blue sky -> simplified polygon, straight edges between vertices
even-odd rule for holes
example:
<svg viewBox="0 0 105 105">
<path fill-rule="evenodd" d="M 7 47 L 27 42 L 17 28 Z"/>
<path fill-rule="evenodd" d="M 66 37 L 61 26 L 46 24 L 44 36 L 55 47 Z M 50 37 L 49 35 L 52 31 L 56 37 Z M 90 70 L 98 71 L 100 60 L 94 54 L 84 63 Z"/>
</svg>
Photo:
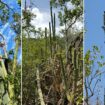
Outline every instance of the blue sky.
<svg viewBox="0 0 105 105">
<path fill-rule="evenodd" d="M 44 0 L 44 2 L 43 2 L 40 0 L 31 0 L 31 3 L 35 2 L 34 3 L 34 5 L 32 11 L 35 11 L 32 13 L 36 13 L 36 18 L 32 21 L 33 25 L 35 25 L 37 27 L 41 27 L 43 30 L 46 26 L 48 28 L 50 20 L 51 20 L 50 15 L 50 7 L 49 3 L 50 5 L 49 1 L 51 0 Z M 57 14 L 56 15 L 56 23 L 57 29 L 59 26 L 59 21 L 57 15 L 58 15 L 57 10 L 58 9 L 53 9 L 53 13 Z M 38 10 L 35 10 L 36 9 Z"/>
<path fill-rule="evenodd" d="M 41 0 L 36 0 L 35 2 L 37 3 L 35 3 L 37 8 L 39 8 L 44 11 L 49 11 L 50 7 L 49 2 L 51 0 L 44 0 L 44 2 L 41 2 Z M 43 5 L 43 3 L 44 3 L 44 4 Z"/>
<path fill-rule="evenodd" d="M 27 4 L 27 6 L 28 8 L 31 4 L 31 7 L 33 3 L 34 3 L 33 7 L 31 9 L 32 13 L 36 15 L 36 19 L 35 17 L 31 22 L 33 23 L 31 24 L 37 27 L 37 28 L 42 27 L 43 27 L 43 29 L 47 26 L 49 25 L 50 17 L 50 12 L 49 7 L 50 9 L 49 4 L 49 0 L 44 0 L 44 6 L 43 3 L 41 0 L 31 0 L 31 2 L 28 1 L 30 0 L 26 0 Z M 22 7 L 24 7 L 25 0 L 22 0 Z M 47 20 L 46 18 L 47 16 Z"/>
<path fill-rule="evenodd" d="M 31 1 L 32 5 L 34 2 L 34 7 L 36 7 L 40 9 L 40 10 L 47 11 L 49 10 L 49 1 L 51 0 L 44 0 L 44 2 L 41 1 L 43 0 L 30 0 Z M 23 0 L 22 1 L 23 6 L 25 2 L 25 0 Z M 28 3 L 28 5 L 29 3 L 30 5 L 29 0 L 27 0 L 26 0 Z"/>
<path fill-rule="evenodd" d="M 103 25 L 103 13 L 105 10 L 105 0 L 83 0 L 85 1 L 84 4 L 85 12 L 84 10 L 85 14 L 85 26 L 86 30 L 84 44 L 85 42 L 84 47 L 84 51 L 85 53 L 88 49 L 92 49 L 93 44 L 94 45 L 97 45 L 101 50 L 101 54 L 105 56 L 105 35 L 103 29 L 101 28 Z M 101 93 L 100 98 L 102 102 L 101 105 L 103 105 L 103 99 L 105 84 L 105 73 L 102 77 L 102 80 L 100 84 L 102 87 L 100 93 L 100 95 Z M 96 98 L 97 97 L 93 97 L 91 100 L 91 102 L 94 102 Z M 104 70 L 105 68 L 105 67 L 103 68 Z M 104 60 L 105 62 L 105 59 Z"/>
<path fill-rule="evenodd" d="M 9 19 L 7 23 L 3 24 L 0 28 L 0 34 L 1 32 L 4 36 L 6 41 L 7 51 L 9 51 L 9 50 L 14 48 L 15 46 L 15 41 L 16 33 L 10 28 L 10 24 L 11 24 L 13 20 L 12 15 L 13 12 L 11 10 L 10 12 Z M 9 7 L 13 9 L 14 11 L 14 12 L 21 13 L 21 10 L 19 5 L 18 5 L 16 0 L 1 0 L 4 2 L 9 5 Z M 19 50 L 18 60 L 22 59 L 21 58 L 21 53 Z M 1 25 L 1 20 L 0 23 Z"/>
</svg>

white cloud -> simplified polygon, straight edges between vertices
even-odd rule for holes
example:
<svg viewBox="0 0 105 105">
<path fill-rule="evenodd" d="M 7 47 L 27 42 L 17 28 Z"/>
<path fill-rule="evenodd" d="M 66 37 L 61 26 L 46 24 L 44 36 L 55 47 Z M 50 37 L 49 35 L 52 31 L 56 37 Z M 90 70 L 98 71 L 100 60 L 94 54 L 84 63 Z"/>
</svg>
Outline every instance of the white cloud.
<svg viewBox="0 0 105 105">
<path fill-rule="evenodd" d="M 72 26 L 75 28 L 79 30 L 81 30 L 83 27 L 83 23 L 79 21 L 78 21 Z M 71 2 L 67 2 L 67 4 L 66 4 L 68 9 L 72 9 L 71 10 L 75 8 L 75 7 Z"/>
<path fill-rule="evenodd" d="M 74 27 L 79 30 L 81 30 L 83 27 L 83 23 L 79 21 L 78 21 L 74 24 L 73 28 Z"/>
<path fill-rule="evenodd" d="M 34 17 L 33 20 L 32 19 L 31 24 L 35 26 L 37 28 L 42 27 L 40 28 L 45 29 L 46 26 L 48 29 L 49 25 L 50 20 L 51 22 L 50 13 L 45 11 L 44 12 L 39 10 L 39 9 L 35 7 L 35 8 L 32 9 L 32 13 L 36 15 L 35 19 Z M 58 34 L 60 30 L 64 29 L 64 26 L 59 26 L 59 22 L 58 21 L 59 21 L 57 17 L 58 13 L 57 15 L 57 11 L 54 10 L 54 13 L 56 13 L 56 20 L 57 18 L 56 23 L 57 21 L 56 25 L 56 31 Z M 82 22 L 78 22 L 80 21 L 76 22 L 73 26 L 75 28 L 79 30 L 81 30 L 83 26 Z M 67 6 L 70 10 L 71 9 L 75 8 L 74 5 L 73 5 L 69 2 L 68 1 Z"/>
<path fill-rule="evenodd" d="M 45 29 L 45 27 L 49 28 L 49 22 L 51 21 L 50 12 L 46 12 L 46 11 L 43 12 L 38 9 L 39 8 L 34 8 L 32 9 L 32 13 L 36 15 L 36 16 L 31 22 L 31 24 L 35 26 L 37 28 L 42 27 L 40 28 Z M 57 19 L 58 14 L 56 10 L 54 8 L 53 12 L 56 13 L 56 20 L 57 18 L 56 23 L 56 31 L 58 34 L 60 30 L 64 28 L 65 27 L 59 26 L 58 17 Z"/>
<path fill-rule="evenodd" d="M 31 24 L 35 26 L 37 28 L 41 27 L 43 30 L 44 28 L 49 26 L 50 17 L 50 13 L 46 12 L 43 12 L 41 11 L 37 8 L 33 8 L 32 11 L 32 13 L 36 15 L 36 16 L 31 22 Z"/>
<path fill-rule="evenodd" d="M 67 8 L 70 9 L 74 9 L 75 7 L 71 2 L 67 2 Z"/>
</svg>

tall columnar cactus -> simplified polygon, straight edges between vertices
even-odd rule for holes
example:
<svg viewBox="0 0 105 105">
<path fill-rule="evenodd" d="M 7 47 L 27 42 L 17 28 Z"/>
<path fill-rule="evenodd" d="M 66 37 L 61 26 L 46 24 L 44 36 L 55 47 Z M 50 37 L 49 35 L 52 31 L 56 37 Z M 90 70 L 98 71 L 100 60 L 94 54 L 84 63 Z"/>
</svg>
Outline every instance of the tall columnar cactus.
<svg viewBox="0 0 105 105">
<path fill-rule="evenodd" d="M 47 28 L 45 28 L 45 57 L 47 57 Z"/>
<path fill-rule="evenodd" d="M 84 62 L 81 61 L 82 57 L 82 51 L 80 49 L 83 47 L 81 46 L 82 44 L 81 38 L 78 38 L 78 40 L 76 39 L 72 41 L 74 42 L 71 42 L 71 46 L 70 44 L 68 51 L 69 49 L 68 54 L 69 54 L 68 58 L 69 56 L 68 60 L 69 60 L 67 63 L 67 71 L 68 73 L 68 66 L 70 71 L 69 73 L 70 73 L 69 75 L 67 72 L 67 76 L 68 80 L 70 79 L 71 81 L 67 81 L 67 85 L 69 86 L 68 90 L 69 88 L 68 92 L 69 90 L 69 94 L 67 94 L 67 97 L 70 103 L 70 104 L 71 105 L 71 104 L 74 105 L 75 103 L 82 103 L 82 97 L 81 99 L 82 95 L 82 77 L 81 79 L 82 75 L 82 70 L 81 70 L 82 68 L 82 64 L 80 64 Z M 82 104 L 78 104 L 80 105 Z"/>
<path fill-rule="evenodd" d="M 62 56 L 60 55 L 61 67 L 62 76 L 65 88 L 65 89 L 67 93 L 67 87 L 68 89 L 67 85 L 67 81 L 65 73 L 65 70 L 62 58 Z"/>
<path fill-rule="evenodd" d="M 52 42 L 51 29 L 51 23 L 49 21 L 49 35 L 50 45 L 50 49 L 51 59 L 52 57 Z"/>
<path fill-rule="evenodd" d="M 54 23 L 53 30 L 53 40 L 56 41 L 56 17 L 54 12 L 54 18 L 53 16 L 54 20 L 53 18 L 54 22 L 53 25 Z"/>
<path fill-rule="evenodd" d="M 52 10 L 52 6 L 50 4 L 50 11 L 51 19 L 52 31 L 54 26 L 53 23 L 53 15 Z"/>
<path fill-rule="evenodd" d="M 53 14 L 52 10 L 52 6 L 50 4 L 50 8 L 51 20 L 51 24 L 52 28 L 51 26 L 53 38 L 52 45 L 53 45 L 52 47 L 53 51 L 52 49 L 54 55 L 56 52 L 56 17 L 55 13 Z"/>
<path fill-rule="evenodd" d="M 73 72 L 74 76 L 73 74 L 74 78 L 74 79 L 73 83 L 74 81 L 73 86 L 74 90 L 73 91 L 74 97 L 75 95 L 77 82 L 77 77 L 76 73 L 78 72 L 77 69 L 77 63 L 76 65 L 77 55 L 75 47 L 74 49 L 74 74 Z"/>
<path fill-rule="evenodd" d="M 25 11 L 27 7 L 26 6 L 26 2 L 27 4 L 26 0 L 25 1 Z"/>
</svg>

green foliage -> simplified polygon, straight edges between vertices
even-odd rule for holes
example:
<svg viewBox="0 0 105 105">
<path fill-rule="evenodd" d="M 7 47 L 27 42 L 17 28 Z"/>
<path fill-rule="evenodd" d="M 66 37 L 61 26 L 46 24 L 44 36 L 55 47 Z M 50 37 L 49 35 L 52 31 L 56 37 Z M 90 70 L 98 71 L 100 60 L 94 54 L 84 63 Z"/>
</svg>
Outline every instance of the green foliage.
<svg viewBox="0 0 105 105">
<path fill-rule="evenodd" d="M 21 7 L 21 0 L 18 0 L 18 3 Z"/>
<path fill-rule="evenodd" d="M 23 17 L 22 22 L 22 28 L 26 30 L 28 29 L 26 28 L 32 27 L 33 29 L 33 27 L 30 23 L 32 19 L 36 17 L 36 15 L 35 15 L 29 10 L 27 10 L 23 9 L 22 12 Z"/>
<path fill-rule="evenodd" d="M 84 62 L 85 62 L 85 66 L 86 76 L 90 76 L 91 74 L 93 65 L 98 65 L 98 68 L 102 68 L 104 66 L 104 62 L 102 62 L 102 61 L 104 57 L 103 55 L 100 55 L 100 51 L 98 47 L 97 46 L 93 46 L 93 47 L 92 51 L 88 50 L 85 55 Z"/>
<path fill-rule="evenodd" d="M 105 71 L 104 71 L 101 69 L 105 66 L 105 62 L 103 60 L 104 56 L 100 54 L 102 53 L 101 52 L 98 47 L 94 45 L 92 48 L 92 50 L 88 50 L 85 55 L 84 59 L 85 75 L 84 80 L 85 78 L 85 85 L 84 83 L 85 89 L 85 101 L 88 105 L 89 103 L 90 98 L 96 94 L 95 91 L 97 86 L 101 79 L 101 74 L 102 76 Z"/>
<path fill-rule="evenodd" d="M 0 20 L 2 23 L 3 24 L 4 24 L 8 21 L 9 17 L 9 12 L 8 8 L 6 4 L 2 2 L 0 2 L 0 9 L 1 15 L 0 16 Z"/>
<path fill-rule="evenodd" d="M 62 9 L 59 11 L 59 15 L 58 16 L 60 20 L 60 25 L 66 25 L 64 24 L 69 22 L 69 25 L 75 22 L 73 20 L 75 17 L 75 20 L 77 20 L 82 16 L 83 12 L 83 8 L 82 3 L 84 1 L 80 0 L 70 0 L 72 1 L 68 0 L 50 0 L 50 4 L 55 7 L 59 7 Z M 67 6 L 67 3 L 71 3 L 74 7 L 73 9 L 69 9 Z"/>
</svg>

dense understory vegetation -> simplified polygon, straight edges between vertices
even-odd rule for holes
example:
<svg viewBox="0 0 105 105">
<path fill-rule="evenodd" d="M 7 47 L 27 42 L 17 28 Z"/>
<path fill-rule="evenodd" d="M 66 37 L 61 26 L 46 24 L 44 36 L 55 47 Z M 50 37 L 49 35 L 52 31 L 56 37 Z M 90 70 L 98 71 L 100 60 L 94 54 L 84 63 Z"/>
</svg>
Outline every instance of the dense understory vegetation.
<svg viewBox="0 0 105 105">
<path fill-rule="evenodd" d="M 83 45 L 83 29 L 76 31 L 72 28 L 74 24 L 82 19 L 82 5 L 81 7 L 82 2 L 77 0 L 76 2 L 72 0 L 72 4 L 76 7 L 75 8 L 71 10 L 66 7 L 66 3 L 70 1 L 65 0 L 60 2 L 51 0 L 50 3 L 51 22 L 49 22 L 49 28 L 45 28 L 45 30 L 42 29 L 42 31 L 35 28 L 36 27 L 31 25 L 31 19 L 37 17 L 37 14 L 35 15 L 34 16 L 28 8 L 23 9 L 23 29 L 22 33 L 23 39 L 22 47 L 23 53 L 23 58 L 22 62 L 23 66 L 22 67 L 23 71 L 22 75 L 23 81 L 22 87 L 23 85 L 23 96 L 22 101 L 23 99 L 23 105 L 54 105 L 82 105 L 83 97 Z M 59 17 L 61 25 L 65 25 L 65 27 L 62 31 L 62 37 L 57 33 L 56 32 L 56 18 L 57 18 L 55 13 L 53 13 L 53 8 L 58 8 L 56 7 L 62 8 L 59 13 Z M 69 32 L 72 31 L 72 33 Z"/>
</svg>

